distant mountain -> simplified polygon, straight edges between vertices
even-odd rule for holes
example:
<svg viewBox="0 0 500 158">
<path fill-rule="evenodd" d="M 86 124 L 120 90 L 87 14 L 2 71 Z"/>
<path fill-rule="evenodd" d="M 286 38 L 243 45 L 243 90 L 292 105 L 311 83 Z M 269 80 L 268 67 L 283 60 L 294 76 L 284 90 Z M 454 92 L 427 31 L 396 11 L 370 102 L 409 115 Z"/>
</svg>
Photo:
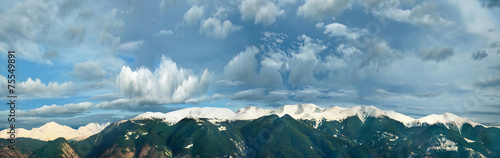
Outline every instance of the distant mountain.
<svg viewBox="0 0 500 158">
<path fill-rule="evenodd" d="M 9 144 L 6 140 L 0 139 L 0 155 L 17 155 L 23 157 L 30 155 L 34 157 L 54 154 L 69 157 L 225 157 L 479 157 L 500 157 L 500 128 L 485 126 L 455 115 L 448 113 L 441 115 L 430 115 L 419 119 L 415 119 L 393 111 L 383 111 L 373 106 L 358 106 L 350 108 L 333 107 L 327 108 L 322 108 L 312 104 L 286 105 L 278 109 L 268 109 L 249 106 L 241 109 L 236 112 L 223 108 L 188 108 L 167 113 L 147 112 L 131 119 L 110 124 L 101 131 L 85 139 L 69 141 L 62 138 L 49 142 L 20 138 L 21 151 L 7 151 L 4 144 Z M 31 143 L 33 147 L 21 145 Z M 46 126 L 57 126 L 52 123 Z"/>
<path fill-rule="evenodd" d="M 27 130 L 23 128 L 16 128 L 16 137 L 21 138 L 30 138 L 47 141 L 53 140 L 62 137 L 68 140 L 82 140 L 86 138 L 99 132 L 106 127 L 109 123 L 100 124 L 94 123 L 90 123 L 85 126 L 82 126 L 77 129 L 74 129 L 68 126 L 62 125 L 55 122 L 50 122 L 40 127 L 31 129 L 32 130 Z M 9 129 L 4 130 L 0 131 L 0 138 L 8 139 L 10 135 L 6 133 Z"/>
</svg>

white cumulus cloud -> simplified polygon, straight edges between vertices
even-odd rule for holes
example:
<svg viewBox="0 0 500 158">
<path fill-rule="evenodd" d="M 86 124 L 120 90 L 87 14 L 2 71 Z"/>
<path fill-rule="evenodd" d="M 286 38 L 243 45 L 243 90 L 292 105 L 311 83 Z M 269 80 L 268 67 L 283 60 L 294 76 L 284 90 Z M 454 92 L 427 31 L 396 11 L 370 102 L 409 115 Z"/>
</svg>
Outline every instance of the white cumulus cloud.
<svg viewBox="0 0 500 158">
<path fill-rule="evenodd" d="M 362 35 L 361 32 L 357 32 L 350 29 L 346 26 L 342 24 L 338 23 L 333 23 L 325 26 L 325 29 L 324 34 L 326 34 L 333 37 L 335 36 L 339 36 L 344 37 L 351 40 L 355 40 L 360 36 Z M 320 27 L 322 25 L 317 25 L 317 27 Z"/>
<path fill-rule="evenodd" d="M 129 101 L 133 104 L 138 105 L 145 104 L 158 105 L 176 103 L 184 103 L 189 99 L 203 95 L 208 90 L 211 74 L 208 70 L 204 70 L 200 76 L 193 74 L 191 70 L 177 67 L 177 64 L 170 59 L 163 56 L 162 61 L 158 68 L 153 72 L 146 68 L 142 67 L 136 70 L 132 70 L 127 66 L 123 66 L 120 73 L 116 78 L 116 85 L 120 91 L 129 97 L 125 102 Z M 124 98 L 111 102 L 124 102 Z"/>
<path fill-rule="evenodd" d="M 60 84 L 56 82 L 50 82 L 47 84 L 42 83 L 40 79 L 37 79 L 33 80 L 29 77 L 27 80 L 18 84 L 17 85 L 16 89 L 16 93 L 20 96 L 28 98 L 52 98 L 63 97 L 65 91 L 72 87 L 74 83 L 70 82 L 67 82 Z"/>
<path fill-rule="evenodd" d="M 231 21 L 227 20 L 223 21 L 217 18 L 212 17 L 202 21 L 202 23 L 199 31 L 209 37 L 215 38 L 218 39 L 223 39 L 227 37 L 230 34 L 234 32 L 238 31 L 242 29 L 242 26 L 234 25 L 233 25 Z"/>
<path fill-rule="evenodd" d="M 274 23 L 275 22 L 277 17 L 282 16 L 284 15 L 284 11 L 277 7 L 274 3 L 267 0 L 243 0 L 239 6 L 239 9 L 242 15 L 242 19 L 245 20 L 254 20 L 254 23 L 257 24 L 269 25 Z"/>
<path fill-rule="evenodd" d="M 142 40 L 138 40 L 140 41 L 133 41 L 121 44 L 119 47 L 120 50 L 125 51 L 132 51 L 137 49 L 144 44 L 144 41 Z"/>
<path fill-rule="evenodd" d="M 184 22 L 190 26 L 192 26 L 198 24 L 203 17 L 204 16 L 205 8 L 203 6 L 199 6 L 195 5 L 196 6 L 193 6 L 185 13 L 183 18 Z"/>
<path fill-rule="evenodd" d="M 297 11 L 297 14 L 313 20 L 319 20 L 326 16 L 327 17 L 334 17 L 340 14 L 349 6 L 350 6 L 350 0 L 307 0 L 304 4 L 299 7 Z"/>
</svg>

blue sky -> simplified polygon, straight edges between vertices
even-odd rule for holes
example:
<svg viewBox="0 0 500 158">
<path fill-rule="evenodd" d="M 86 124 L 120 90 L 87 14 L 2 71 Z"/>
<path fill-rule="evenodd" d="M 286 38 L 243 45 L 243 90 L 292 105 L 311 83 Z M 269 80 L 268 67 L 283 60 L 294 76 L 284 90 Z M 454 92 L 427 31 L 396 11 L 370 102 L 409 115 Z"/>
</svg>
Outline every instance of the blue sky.
<svg viewBox="0 0 500 158">
<path fill-rule="evenodd" d="M 112 122 L 130 118 L 145 111 L 157 111 L 166 112 L 182 108 L 199 106 L 224 107 L 235 110 L 249 105 L 268 108 L 274 108 L 287 104 L 313 103 L 323 107 L 335 106 L 350 107 L 358 105 L 373 105 L 383 110 L 392 110 L 417 118 L 431 114 L 453 113 L 487 125 L 499 125 L 500 112 L 500 4 L 496 1 L 479 0 L 461 1 L 451 0 L 429 1 L 403 0 L 271 0 L 203 1 L 193 0 L 179 1 L 173 0 L 151 1 L 80 1 L 50 0 L 42 1 L 1 1 L 0 11 L 0 60 L 7 61 L 7 50 L 15 50 L 17 55 L 18 127 L 31 128 L 53 121 L 75 127 L 92 122 Z M 7 67 L 1 67 L 1 85 L 6 90 Z M 7 114 L 8 106 L 1 106 L 0 111 Z M 0 123 L 3 127 L 7 127 L 7 121 Z M 8 95 L 3 90 L 1 96 Z"/>
</svg>

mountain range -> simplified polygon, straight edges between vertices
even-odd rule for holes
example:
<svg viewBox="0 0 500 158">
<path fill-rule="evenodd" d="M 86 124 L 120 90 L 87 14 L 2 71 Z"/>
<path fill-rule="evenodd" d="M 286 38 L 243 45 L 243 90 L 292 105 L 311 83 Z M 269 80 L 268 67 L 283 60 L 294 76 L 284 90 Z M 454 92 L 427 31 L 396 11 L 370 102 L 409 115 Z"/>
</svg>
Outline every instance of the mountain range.
<svg viewBox="0 0 500 158">
<path fill-rule="evenodd" d="M 13 151 L 6 148 L 8 144 L 7 139 L 0 139 L 0 157 L 10 156 L 29 157 L 97 157 L 500 157 L 500 128 L 486 126 L 452 114 L 431 115 L 417 119 L 392 111 L 383 111 L 373 106 L 357 106 L 349 108 L 336 107 L 322 108 L 313 104 L 302 104 L 300 105 L 285 105 L 277 109 L 270 109 L 248 106 L 235 112 L 225 108 L 198 107 L 183 109 L 166 113 L 156 112 L 147 112 L 130 119 L 108 124 L 91 124 L 75 129 L 52 122 L 41 127 L 28 130 L 19 130 L 18 137 L 16 146 L 19 150 Z M 1 138 L 6 138 L 6 131 L 2 131 Z"/>
</svg>

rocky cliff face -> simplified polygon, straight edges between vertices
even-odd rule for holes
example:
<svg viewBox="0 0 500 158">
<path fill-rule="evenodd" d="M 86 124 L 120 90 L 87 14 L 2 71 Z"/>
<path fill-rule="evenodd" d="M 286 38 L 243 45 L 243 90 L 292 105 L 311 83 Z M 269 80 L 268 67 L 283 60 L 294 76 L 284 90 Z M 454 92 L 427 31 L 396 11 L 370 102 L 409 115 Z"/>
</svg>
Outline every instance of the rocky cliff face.
<svg viewBox="0 0 500 158">
<path fill-rule="evenodd" d="M 21 153 L 21 152 L 17 150 L 13 150 L 6 148 L 2 149 L 0 149 L 0 157 L 4 158 L 5 156 L 5 158 L 10 157 L 28 157 L 28 155 L 25 155 Z"/>
</svg>

